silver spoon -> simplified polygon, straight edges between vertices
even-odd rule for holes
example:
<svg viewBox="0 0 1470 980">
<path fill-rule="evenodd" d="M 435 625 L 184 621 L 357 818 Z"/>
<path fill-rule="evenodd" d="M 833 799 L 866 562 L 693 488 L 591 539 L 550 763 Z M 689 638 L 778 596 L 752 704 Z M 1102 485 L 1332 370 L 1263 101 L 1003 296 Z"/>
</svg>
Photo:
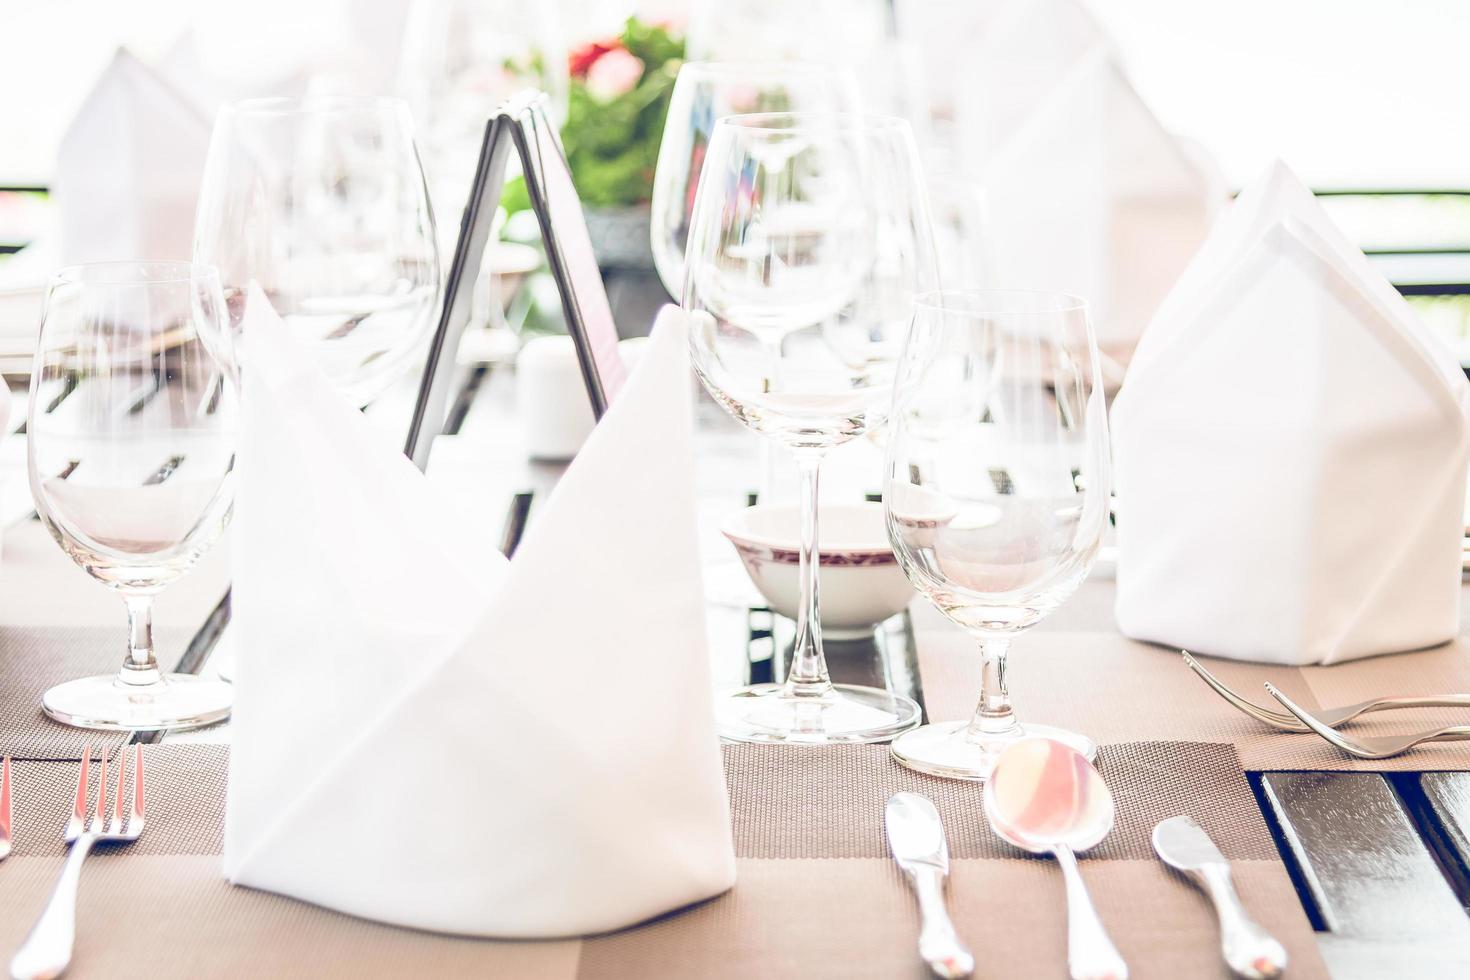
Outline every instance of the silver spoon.
<svg viewBox="0 0 1470 980">
<path fill-rule="evenodd" d="M 1114 808 L 1111 794 L 1098 772 L 1085 757 L 1060 741 L 1027 737 L 1001 752 L 984 787 L 984 806 L 989 823 L 999 836 L 1021 849 L 1035 853 L 1050 853 L 1057 859 L 1065 878 L 1068 913 L 1068 971 L 1073 980 L 1126 980 L 1129 971 L 1095 911 L 1079 871 L 1075 855 L 1100 843 L 1114 825 Z"/>
</svg>

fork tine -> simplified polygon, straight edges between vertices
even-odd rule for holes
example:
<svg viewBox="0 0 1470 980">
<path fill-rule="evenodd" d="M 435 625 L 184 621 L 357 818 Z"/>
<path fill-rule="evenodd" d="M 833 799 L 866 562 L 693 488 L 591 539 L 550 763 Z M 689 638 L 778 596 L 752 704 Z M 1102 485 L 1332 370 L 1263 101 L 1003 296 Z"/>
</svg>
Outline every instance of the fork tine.
<svg viewBox="0 0 1470 980">
<path fill-rule="evenodd" d="M 73 840 L 83 832 L 88 812 L 88 783 L 91 748 L 90 743 L 84 747 L 72 814 L 68 821 L 65 834 L 67 840 Z"/>
<path fill-rule="evenodd" d="M 98 786 L 95 815 L 94 820 L 89 824 L 89 828 L 92 832 L 99 833 L 105 831 L 106 815 L 107 767 L 107 757 L 105 747 L 99 752 L 98 781 Z"/>
<path fill-rule="evenodd" d="M 119 753 L 112 817 L 107 829 L 109 834 L 121 834 L 126 813 L 125 806 L 125 794 L 126 756 L 125 751 Z"/>
<path fill-rule="evenodd" d="M 1180 650 L 1182 657 L 1187 665 L 1213 690 L 1234 707 L 1246 714 L 1268 725 L 1284 730 L 1296 732 L 1305 732 L 1310 730 L 1291 715 L 1260 706 L 1242 697 L 1219 680 L 1192 656 L 1186 651 Z"/>
<path fill-rule="evenodd" d="M 1264 685 L 1267 692 L 1311 730 L 1328 742 L 1346 753 L 1362 758 L 1373 758 L 1374 754 L 1324 724 L 1294 702 L 1271 683 L 1267 681 Z"/>
<path fill-rule="evenodd" d="M 144 769 L 142 743 L 135 745 L 133 793 L 134 800 L 133 817 L 138 828 L 141 828 L 144 817 L 145 794 L 144 789 Z"/>
<path fill-rule="evenodd" d="M 11 757 L 7 755 L 0 766 L 0 858 L 9 854 L 12 834 L 11 764 Z"/>
</svg>

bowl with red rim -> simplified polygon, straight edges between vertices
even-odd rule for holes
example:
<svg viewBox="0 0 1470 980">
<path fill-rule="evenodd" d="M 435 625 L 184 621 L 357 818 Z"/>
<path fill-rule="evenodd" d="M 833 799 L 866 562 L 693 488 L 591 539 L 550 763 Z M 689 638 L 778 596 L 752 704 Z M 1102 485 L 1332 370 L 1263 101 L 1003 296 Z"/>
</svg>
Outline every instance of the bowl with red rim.
<svg viewBox="0 0 1470 980">
<path fill-rule="evenodd" d="M 859 639 L 870 635 L 880 623 L 904 610 L 915 594 L 888 541 L 882 503 L 823 503 L 819 510 L 819 580 L 823 636 L 835 639 Z M 763 504 L 743 509 L 726 520 L 720 529 L 736 549 L 754 585 L 775 612 L 795 620 L 800 600 L 799 582 L 800 510 L 796 504 Z"/>
</svg>

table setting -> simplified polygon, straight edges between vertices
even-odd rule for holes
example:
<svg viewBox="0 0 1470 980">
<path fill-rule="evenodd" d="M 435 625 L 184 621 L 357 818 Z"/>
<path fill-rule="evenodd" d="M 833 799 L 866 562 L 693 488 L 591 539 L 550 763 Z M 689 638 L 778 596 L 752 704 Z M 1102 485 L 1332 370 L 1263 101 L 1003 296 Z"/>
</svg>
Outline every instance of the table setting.
<svg viewBox="0 0 1470 980">
<path fill-rule="evenodd" d="M 883 46 L 817 59 L 799 37 L 785 61 L 724 60 L 713 6 L 700 7 L 697 59 L 636 68 L 674 74 L 649 202 L 649 257 L 670 298 L 646 324 L 614 319 L 547 85 L 481 106 L 482 125 L 428 161 L 419 104 L 315 81 L 289 93 L 243 92 L 206 112 L 141 60 L 119 53 L 84 106 L 58 161 L 61 223 L 9 276 L 46 275 L 0 429 L 23 457 L 29 507 L 0 529 L 0 943 L 10 977 L 527 976 L 1252 978 L 1456 975 L 1470 964 L 1470 674 L 1464 576 L 1470 387 L 1457 359 L 1286 163 L 1275 162 L 1231 198 L 1206 160 L 1155 119 L 1099 25 L 1071 0 L 1035 0 L 968 27 L 982 52 L 944 128 L 877 112 L 862 68 Z M 544 237 L 545 266 L 517 265 L 515 290 L 546 290 L 565 313 L 565 333 L 521 333 L 491 361 L 464 358 L 508 220 L 501 180 L 519 181 Z M 82 144 L 165 154 L 179 170 L 65 181 Z M 955 188 L 980 205 L 946 230 Z M 998 99 L 1009 70 L 1031 81 Z"/>
</svg>

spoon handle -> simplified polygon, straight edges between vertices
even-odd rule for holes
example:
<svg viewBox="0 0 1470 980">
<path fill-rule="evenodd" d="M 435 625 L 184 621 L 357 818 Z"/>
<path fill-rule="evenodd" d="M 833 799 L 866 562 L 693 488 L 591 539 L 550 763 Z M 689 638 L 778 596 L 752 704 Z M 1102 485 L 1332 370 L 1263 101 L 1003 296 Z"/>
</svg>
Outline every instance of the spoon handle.
<svg viewBox="0 0 1470 980">
<path fill-rule="evenodd" d="M 1069 972 L 1072 980 L 1127 980 L 1129 969 L 1110 939 L 1090 899 L 1072 850 L 1064 845 L 1052 850 L 1063 872 L 1066 889 L 1068 916 L 1068 954 Z"/>
</svg>

